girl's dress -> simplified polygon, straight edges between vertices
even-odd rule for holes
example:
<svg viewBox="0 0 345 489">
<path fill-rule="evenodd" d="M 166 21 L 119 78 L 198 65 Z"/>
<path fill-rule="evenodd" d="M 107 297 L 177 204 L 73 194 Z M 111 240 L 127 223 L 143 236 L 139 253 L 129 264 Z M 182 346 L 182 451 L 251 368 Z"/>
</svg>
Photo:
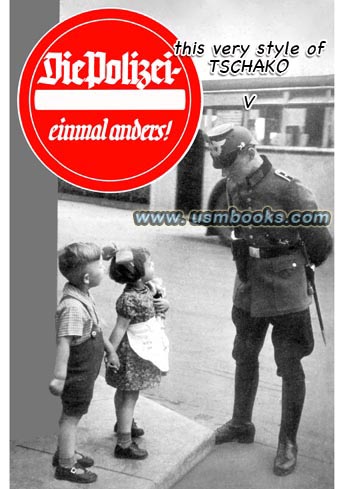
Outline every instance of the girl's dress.
<svg viewBox="0 0 345 489">
<path fill-rule="evenodd" d="M 117 350 L 120 362 L 120 369 L 116 372 L 108 367 L 106 371 L 106 380 L 108 384 L 121 390 L 139 390 L 152 387 L 160 383 L 162 373 L 160 369 L 151 362 L 140 357 L 131 347 L 126 332 Z M 116 303 L 116 312 L 121 316 L 130 319 L 130 325 L 140 323 L 147 321 L 155 316 L 155 312 L 153 302 L 153 296 L 151 290 L 146 286 L 142 289 L 137 289 L 132 284 L 127 284 L 123 292 L 118 299 Z"/>
</svg>

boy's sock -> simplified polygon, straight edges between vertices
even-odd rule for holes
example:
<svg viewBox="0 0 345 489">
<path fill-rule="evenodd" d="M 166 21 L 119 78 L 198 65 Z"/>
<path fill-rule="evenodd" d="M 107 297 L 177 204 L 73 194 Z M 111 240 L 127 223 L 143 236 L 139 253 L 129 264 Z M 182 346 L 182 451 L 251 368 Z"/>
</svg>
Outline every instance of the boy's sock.
<svg viewBox="0 0 345 489">
<path fill-rule="evenodd" d="M 59 465 L 66 468 L 72 468 L 75 462 L 75 458 L 74 457 L 68 458 L 63 458 L 59 457 Z"/>
<path fill-rule="evenodd" d="M 132 441 L 131 434 L 130 432 L 128 433 L 117 433 L 117 444 L 123 448 L 127 448 L 131 445 Z"/>
</svg>

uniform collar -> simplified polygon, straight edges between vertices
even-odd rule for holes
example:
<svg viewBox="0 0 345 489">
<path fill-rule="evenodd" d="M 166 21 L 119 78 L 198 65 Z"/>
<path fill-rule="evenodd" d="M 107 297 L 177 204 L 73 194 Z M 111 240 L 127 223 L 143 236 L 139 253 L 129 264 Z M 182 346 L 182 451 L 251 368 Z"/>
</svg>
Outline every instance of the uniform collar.
<svg viewBox="0 0 345 489">
<path fill-rule="evenodd" d="M 261 166 L 248 176 L 245 179 L 246 182 L 248 187 L 253 187 L 255 186 L 268 174 L 272 167 L 272 165 L 269 161 L 266 156 L 262 155 L 261 156 L 263 162 Z"/>
</svg>

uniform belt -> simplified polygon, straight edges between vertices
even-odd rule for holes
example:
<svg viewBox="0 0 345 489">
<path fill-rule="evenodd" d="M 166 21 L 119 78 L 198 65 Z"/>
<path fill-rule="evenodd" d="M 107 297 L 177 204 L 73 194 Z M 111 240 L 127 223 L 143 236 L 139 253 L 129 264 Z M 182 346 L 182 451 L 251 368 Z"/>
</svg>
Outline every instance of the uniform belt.
<svg viewBox="0 0 345 489">
<path fill-rule="evenodd" d="M 288 255 L 292 253 L 294 251 L 296 251 L 297 247 L 295 246 L 286 247 L 266 248 L 258 248 L 250 246 L 249 247 L 249 256 L 259 259 L 262 258 L 272 258 L 277 257 L 283 255 Z"/>
</svg>

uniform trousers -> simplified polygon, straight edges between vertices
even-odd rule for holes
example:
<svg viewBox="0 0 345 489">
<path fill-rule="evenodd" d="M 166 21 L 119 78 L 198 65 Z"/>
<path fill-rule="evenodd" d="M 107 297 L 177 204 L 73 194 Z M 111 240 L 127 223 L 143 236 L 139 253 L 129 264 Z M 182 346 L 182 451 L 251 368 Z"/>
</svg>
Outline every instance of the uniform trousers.
<svg viewBox="0 0 345 489">
<path fill-rule="evenodd" d="M 236 328 L 236 335 L 232 355 L 236 362 L 235 385 L 235 394 L 233 420 L 234 424 L 242 424 L 251 421 L 253 408 L 259 379 L 259 354 L 263 346 L 269 324 L 272 324 L 272 341 L 274 348 L 274 354 L 277 367 L 277 375 L 282 377 L 283 381 L 282 394 L 282 420 L 279 438 L 283 439 L 287 436 L 291 441 L 295 441 L 305 395 L 305 377 L 301 359 L 313 352 L 314 342 L 309 309 L 284 315 L 269 317 L 251 317 L 249 313 L 234 306 L 232 312 L 232 318 Z"/>
</svg>

